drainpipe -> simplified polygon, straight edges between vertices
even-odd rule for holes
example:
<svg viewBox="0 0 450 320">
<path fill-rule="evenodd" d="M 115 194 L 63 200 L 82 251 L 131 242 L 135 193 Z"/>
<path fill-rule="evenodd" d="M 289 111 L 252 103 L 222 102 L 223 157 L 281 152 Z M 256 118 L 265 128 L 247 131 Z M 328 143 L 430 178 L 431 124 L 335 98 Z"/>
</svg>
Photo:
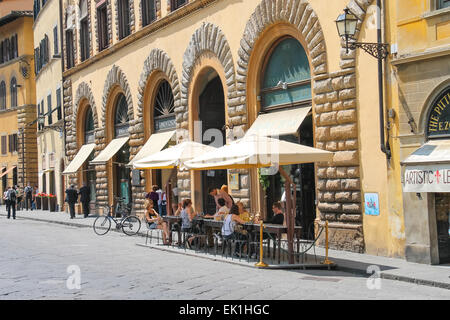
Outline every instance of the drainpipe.
<svg viewBox="0 0 450 320">
<path fill-rule="evenodd" d="M 383 71 L 383 59 L 379 58 L 378 61 L 378 76 L 379 98 L 379 105 L 380 127 L 380 141 L 381 151 L 386 154 L 388 161 L 391 157 L 391 152 L 388 140 L 386 143 L 385 133 L 384 106 L 384 102 Z M 385 19 L 384 10 L 382 6 L 381 0 L 377 0 L 377 6 L 380 11 L 379 19 L 379 23 L 377 27 L 377 32 L 378 44 L 383 44 L 382 34 L 382 30 L 384 27 L 384 17 Z"/>
</svg>

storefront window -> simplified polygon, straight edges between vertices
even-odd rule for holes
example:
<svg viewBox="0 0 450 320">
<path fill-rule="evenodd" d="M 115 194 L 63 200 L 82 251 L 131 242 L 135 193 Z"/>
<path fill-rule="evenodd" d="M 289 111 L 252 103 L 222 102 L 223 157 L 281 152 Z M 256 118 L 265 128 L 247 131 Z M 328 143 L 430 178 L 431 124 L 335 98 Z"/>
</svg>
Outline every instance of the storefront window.
<svg viewBox="0 0 450 320">
<path fill-rule="evenodd" d="M 293 38 L 286 38 L 278 43 L 270 54 L 266 64 L 261 93 L 262 99 L 262 108 L 267 109 L 277 107 L 291 106 L 295 103 L 302 102 L 308 102 L 311 98 L 311 90 L 310 69 L 308 60 L 305 51 L 299 42 Z"/>
<path fill-rule="evenodd" d="M 450 87 L 447 87 L 432 103 L 428 119 L 427 126 L 427 135 L 429 139 L 436 138 L 450 138 Z"/>
</svg>

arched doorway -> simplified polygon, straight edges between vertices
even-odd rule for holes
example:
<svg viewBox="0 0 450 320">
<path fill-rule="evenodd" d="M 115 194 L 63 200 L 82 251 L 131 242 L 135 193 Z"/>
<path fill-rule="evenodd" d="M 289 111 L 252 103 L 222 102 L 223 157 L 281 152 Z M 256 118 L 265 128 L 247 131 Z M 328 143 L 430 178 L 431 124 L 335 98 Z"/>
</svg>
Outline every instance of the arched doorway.
<svg viewBox="0 0 450 320">
<path fill-rule="evenodd" d="M 172 88 L 169 82 L 165 78 L 161 78 L 156 87 L 157 89 L 151 103 L 153 113 L 150 117 L 152 132 L 152 134 L 157 134 L 172 131 L 176 129 L 175 102 Z M 151 182 L 158 187 L 159 199 L 158 203 L 154 207 L 157 212 L 163 216 L 167 215 L 167 210 L 166 206 L 167 196 L 165 193 L 166 187 L 170 180 L 172 188 L 177 185 L 177 177 L 176 170 L 172 169 L 164 169 L 162 170 L 152 170 L 152 177 Z M 162 149 L 165 149 L 176 144 L 175 134 Z M 174 194 L 175 199 L 171 199 L 177 203 L 177 193 Z M 147 186 L 150 191 L 152 186 Z"/>
<path fill-rule="evenodd" d="M 226 122 L 225 109 L 225 99 L 223 85 L 220 77 L 213 69 L 209 68 L 203 75 L 202 80 L 197 84 L 199 93 L 198 102 L 198 120 L 201 124 L 201 131 L 202 143 L 218 147 L 223 146 L 226 142 L 226 135 L 225 126 Z M 209 208 L 215 208 L 215 204 L 214 200 L 208 193 L 209 188 L 219 188 L 223 185 L 227 185 L 227 170 L 210 170 L 206 171 L 202 171 L 200 180 L 201 182 L 202 200 L 203 212 L 211 213 Z"/>
<path fill-rule="evenodd" d="M 94 159 L 95 152 L 93 150 L 83 165 L 83 171 L 82 178 L 83 182 L 86 182 L 90 189 L 90 195 L 91 203 L 95 203 L 96 199 L 96 173 L 94 165 L 90 165 L 90 161 Z M 91 105 L 86 106 L 86 111 L 84 119 L 84 127 L 83 144 L 90 144 L 95 143 L 95 132 L 94 119 Z"/>
<path fill-rule="evenodd" d="M 291 109 L 293 110 L 311 106 L 311 77 L 309 61 L 304 49 L 298 40 L 290 36 L 280 38 L 274 42 L 268 51 L 264 60 L 260 80 L 260 94 L 261 98 L 260 113 L 271 113 Z M 315 175 L 314 164 L 284 166 L 283 169 L 290 174 L 292 180 L 296 185 L 296 224 L 303 227 L 305 237 L 314 238 L 315 204 Z M 285 201 L 284 178 L 279 174 L 266 176 L 269 182 L 269 186 L 265 193 L 265 204 L 269 220 L 273 214 L 271 209 L 274 202 Z M 309 113 L 294 134 L 278 136 L 279 139 L 314 147 L 312 112 Z"/>
<path fill-rule="evenodd" d="M 124 200 L 124 204 L 127 205 L 131 204 L 132 200 L 130 177 L 131 170 L 127 165 L 130 160 L 130 147 L 127 141 L 121 148 L 112 159 L 113 189 L 113 194 Z M 128 108 L 127 100 L 123 93 L 119 93 L 116 99 L 114 114 L 114 127 L 113 138 L 115 139 L 128 136 L 129 123 Z"/>
</svg>

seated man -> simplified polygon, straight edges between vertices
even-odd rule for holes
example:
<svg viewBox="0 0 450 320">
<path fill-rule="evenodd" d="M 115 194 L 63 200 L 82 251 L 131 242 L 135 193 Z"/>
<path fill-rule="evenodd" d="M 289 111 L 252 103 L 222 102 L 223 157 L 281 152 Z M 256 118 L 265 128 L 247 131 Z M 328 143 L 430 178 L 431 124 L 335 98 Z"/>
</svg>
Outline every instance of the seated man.
<svg viewBox="0 0 450 320">
<path fill-rule="evenodd" d="M 226 215 L 229 213 L 230 209 L 226 206 L 226 202 L 223 198 L 219 198 L 218 201 L 218 203 L 220 207 L 216 214 L 212 215 L 205 215 L 206 218 L 213 218 L 217 220 L 223 220 L 225 215 Z"/>
<path fill-rule="evenodd" d="M 268 223 L 274 224 L 278 224 L 283 225 L 284 221 L 284 215 L 282 209 L 282 207 L 280 202 L 275 202 L 272 207 L 273 213 L 274 211 L 274 215 L 272 218 Z"/>
</svg>

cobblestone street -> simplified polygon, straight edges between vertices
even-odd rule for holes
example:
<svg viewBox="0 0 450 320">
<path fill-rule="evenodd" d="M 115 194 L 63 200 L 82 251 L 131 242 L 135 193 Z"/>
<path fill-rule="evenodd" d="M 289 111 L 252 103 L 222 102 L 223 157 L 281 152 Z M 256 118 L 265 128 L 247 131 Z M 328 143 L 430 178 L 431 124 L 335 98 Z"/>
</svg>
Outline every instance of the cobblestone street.
<svg viewBox="0 0 450 320">
<path fill-rule="evenodd" d="M 370 290 L 367 285 L 367 278 L 339 271 L 307 271 L 261 270 L 136 246 L 146 240 L 140 237 L 131 238 L 119 233 L 112 232 L 104 237 L 98 237 L 90 228 L 79 228 L 20 219 L 8 221 L 3 215 L 0 219 L 1 248 L 0 265 L 0 299 L 206 299 L 356 299 L 450 299 L 449 290 L 384 279 L 379 279 L 382 288 Z M 67 282 L 79 267 L 81 284 L 81 289 L 68 289 Z"/>
</svg>

